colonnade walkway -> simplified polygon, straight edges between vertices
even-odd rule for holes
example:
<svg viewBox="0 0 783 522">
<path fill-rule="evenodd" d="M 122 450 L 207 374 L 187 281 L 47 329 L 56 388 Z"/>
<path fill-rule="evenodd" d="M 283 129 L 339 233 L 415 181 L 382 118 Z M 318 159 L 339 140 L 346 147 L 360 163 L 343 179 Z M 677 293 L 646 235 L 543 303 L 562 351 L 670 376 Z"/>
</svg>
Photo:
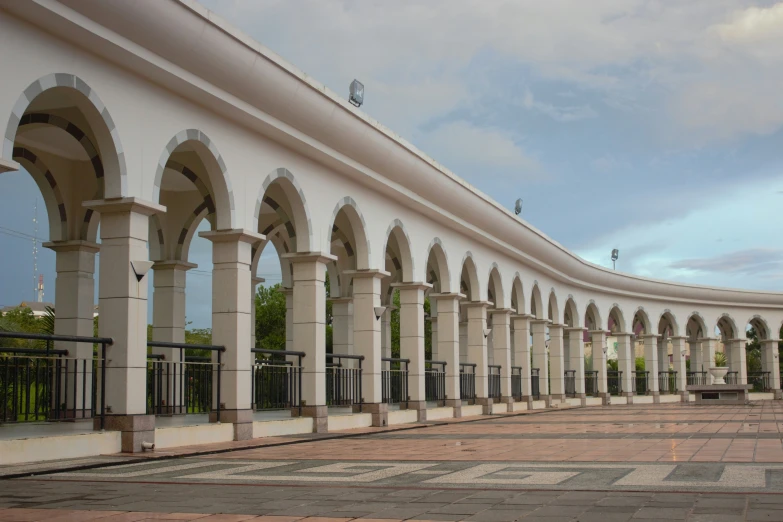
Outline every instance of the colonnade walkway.
<svg viewBox="0 0 783 522">
<path fill-rule="evenodd" d="M 60 468 L 38 476 L 4 480 L 0 488 L 0 521 L 106 520 L 121 521 L 154 519 L 291 522 L 297 521 L 356 520 L 584 521 L 676 520 L 711 521 L 783 520 L 783 404 L 763 400 L 744 406 L 705 406 L 689 404 L 649 404 L 496 415 L 490 418 L 458 419 L 420 425 L 411 429 L 369 428 L 359 436 L 312 434 L 265 439 L 263 447 L 241 448 L 251 441 L 233 441 L 211 450 L 224 452 L 169 458 L 126 454 L 71 466 L 65 462 L 50 465 Z"/>
</svg>

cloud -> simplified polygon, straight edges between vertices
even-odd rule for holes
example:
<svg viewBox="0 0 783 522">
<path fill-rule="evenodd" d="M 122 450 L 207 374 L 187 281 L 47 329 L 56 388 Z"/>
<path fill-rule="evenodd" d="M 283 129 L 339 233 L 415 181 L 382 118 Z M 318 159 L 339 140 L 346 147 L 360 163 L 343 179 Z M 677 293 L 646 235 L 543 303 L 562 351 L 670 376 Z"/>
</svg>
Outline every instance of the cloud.
<svg viewBox="0 0 783 522">
<path fill-rule="evenodd" d="M 548 116 L 557 121 L 564 122 L 576 121 L 590 118 L 594 118 L 598 116 L 597 112 L 589 105 L 575 106 L 557 106 L 539 101 L 535 99 L 533 94 L 530 90 L 526 90 L 525 94 L 519 102 L 521 106 L 528 110 L 535 110 Z"/>
<path fill-rule="evenodd" d="M 684 259 L 668 264 L 673 269 L 722 274 L 745 274 L 759 276 L 763 274 L 778 276 L 783 275 L 783 250 L 777 249 L 770 249 L 756 248 L 727 253 L 711 257 L 703 258 Z"/>
</svg>

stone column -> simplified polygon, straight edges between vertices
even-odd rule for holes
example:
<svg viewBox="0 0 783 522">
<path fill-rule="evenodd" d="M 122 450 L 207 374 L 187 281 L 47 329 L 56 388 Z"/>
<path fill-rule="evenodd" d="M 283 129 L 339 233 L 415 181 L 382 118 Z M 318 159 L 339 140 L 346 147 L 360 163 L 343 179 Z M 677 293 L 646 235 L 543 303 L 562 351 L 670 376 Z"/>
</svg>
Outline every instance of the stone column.
<svg viewBox="0 0 783 522">
<path fill-rule="evenodd" d="M 703 360 L 700 341 L 694 339 L 689 341 L 690 361 L 690 372 L 696 372 L 707 371 L 703 364 Z"/>
<path fill-rule="evenodd" d="M 591 337 L 592 351 L 593 369 L 597 371 L 597 384 L 599 396 L 602 398 L 602 404 L 606 405 L 610 403 L 610 396 L 608 392 L 607 365 L 607 335 L 610 333 L 603 330 L 593 330 L 588 332 Z"/>
<path fill-rule="evenodd" d="M 512 403 L 514 402 L 511 387 L 511 348 L 510 319 L 513 309 L 496 309 L 489 311 L 492 315 L 492 344 L 494 355 L 494 364 L 501 366 L 501 402 L 508 404 L 508 411 L 513 411 Z"/>
<path fill-rule="evenodd" d="M 56 252 L 55 310 L 56 312 L 54 334 L 59 335 L 93 337 L 95 254 L 100 250 L 100 245 L 86 241 L 75 240 L 43 243 L 43 246 Z M 92 405 L 93 345 L 85 343 L 55 342 L 53 348 L 68 350 L 70 357 L 75 357 L 78 361 L 68 363 L 69 379 L 76 378 L 77 388 L 75 397 L 71 388 L 67 395 L 69 400 L 66 407 L 73 412 L 65 414 L 78 418 L 89 417 Z M 70 364 L 75 364 L 77 368 L 71 368 Z"/>
<path fill-rule="evenodd" d="M 343 355 L 353 355 L 354 351 L 353 340 L 354 336 L 353 327 L 353 298 L 349 297 L 343 297 L 341 298 L 330 298 L 332 305 L 332 315 L 333 321 L 332 325 L 333 353 Z M 340 361 L 344 367 L 358 367 L 357 361 L 350 359 Z"/>
<path fill-rule="evenodd" d="M 430 313 L 431 335 L 431 360 L 435 361 L 439 361 L 438 346 L 437 300 L 430 299 Z"/>
<path fill-rule="evenodd" d="M 737 371 L 737 384 L 747 384 L 746 340 L 739 338 L 728 340 L 726 346 L 728 361 L 731 371 Z"/>
<path fill-rule="evenodd" d="M 759 340 L 761 347 L 762 371 L 770 372 L 769 385 L 773 392 L 775 399 L 781 399 L 781 387 L 779 363 L 778 345 L 779 340 L 773 339 L 771 340 Z"/>
<path fill-rule="evenodd" d="M 550 398 L 549 393 L 549 356 L 546 344 L 546 328 L 550 321 L 543 319 L 532 319 L 530 322 L 532 334 L 532 341 L 533 357 L 532 368 L 537 368 L 539 371 L 539 385 L 540 399 L 545 401 L 549 405 Z"/>
<path fill-rule="evenodd" d="M 567 328 L 569 347 L 570 369 L 575 371 L 575 387 L 576 395 L 579 399 L 586 399 L 585 382 L 585 360 L 584 337 L 585 328 L 581 327 Z M 583 404 L 586 402 L 583 400 Z"/>
<path fill-rule="evenodd" d="M 327 264 L 336 260 L 333 255 L 317 252 L 285 254 L 283 257 L 293 264 L 293 350 L 306 353 L 302 360 L 302 415 L 314 418 L 313 428 L 315 433 L 323 433 L 328 431 L 328 411 L 326 403 L 326 380 L 325 376 L 326 356 L 325 322 L 326 318 L 326 300 L 325 281 Z"/>
<path fill-rule="evenodd" d="M 142 442 L 154 442 L 155 418 L 147 414 L 146 385 L 146 357 L 148 280 L 146 276 L 153 263 L 148 260 L 148 246 L 149 216 L 166 210 L 162 206 L 135 198 L 116 198 L 118 199 L 85 202 L 84 206 L 100 213 L 101 248 L 99 286 L 99 336 L 113 338 L 113 344 L 108 347 L 106 359 L 106 384 L 105 403 L 107 415 L 105 429 L 121 431 L 121 444 L 123 452 L 140 452 Z"/>
<path fill-rule="evenodd" d="M 220 398 L 220 418 L 217 417 L 214 404 L 211 419 L 221 422 L 230 422 L 234 424 L 234 440 L 250 440 L 253 435 L 252 423 L 253 417 L 251 390 L 252 368 L 250 361 L 251 348 L 249 331 L 251 327 L 250 293 L 252 281 L 251 271 L 253 243 L 264 240 L 264 236 L 247 230 L 233 229 L 201 232 L 199 236 L 211 241 L 213 245 L 212 308 L 212 341 L 214 345 L 225 346 L 225 351 L 221 356 L 222 364 Z M 213 354 L 213 361 L 217 361 L 217 354 Z"/>
<path fill-rule="evenodd" d="M 392 333 L 391 324 L 392 312 L 398 308 L 396 306 L 390 305 L 386 309 L 381 319 L 382 351 L 382 357 L 387 358 L 391 358 L 392 354 Z"/>
<path fill-rule="evenodd" d="M 563 324 L 551 324 L 549 327 L 549 349 L 550 371 L 550 393 L 553 399 L 561 399 L 565 398 L 565 390 L 564 373 L 565 369 L 564 358 Z"/>
<path fill-rule="evenodd" d="M 362 368 L 362 400 L 361 411 L 372 413 L 372 426 L 386 426 L 388 418 L 388 405 L 382 401 L 382 394 L 381 377 L 382 373 L 380 319 L 376 317 L 375 308 L 380 306 L 381 280 L 391 274 L 380 270 L 371 269 L 369 270 L 346 271 L 345 274 L 353 277 L 353 311 L 354 351 L 356 355 L 363 355 Z"/>
<path fill-rule="evenodd" d="M 424 308 L 424 292 L 432 288 L 432 285 L 425 283 L 393 283 L 391 287 L 399 289 L 400 295 L 400 358 L 409 360 L 408 367 L 408 409 L 417 409 L 418 421 L 426 421 L 425 368 Z"/>
<path fill-rule="evenodd" d="M 251 310 L 251 323 L 250 327 L 251 337 L 251 347 L 255 348 L 257 340 L 256 335 L 256 302 L 257 286 L 265 281 L 265 278 L 255 277 L 251 277 L 251 300 L 250 304 Z M 286 294 L 286 350 L 290 350 L 291 346 L 288 341 L 290 328 L 289 327 L 289 316 L 291 315 L 288 308 L 289 298 Z M 251 364 L 255 364 L 255 354 L 251 352 Z M 291 289 L 282 288 L 281 292 L 291 291 Z"/>
<path fill-rule="evenodd" d="M 485 333 L 487 326 L 487 308 L 490 303 L 483 301 L 474 301 L 465 303 L 468 319 L 468 337 L 467 342 L 468 362 L 476 364 L 475 371 L 476 403 L 484 406 L 484 414 L 491 414 L 492 399 L 488 397 L 488 368 L 487 337 Z"/>
<path fill-rule="evenodd" d="M 438 294 L 430 293 L 430 301 L 438 301 L 438 320 L 439 324 L 438 347 L 439 356 L 446 364 L 445 369 L 446 373 L 445 380 L 446 406 L 454 407 L 454 418 L 461 418 L 460 373 L 459 312 L 459 300 L 465 297 L 460 294 Z"/>
<path fill-rule="evenodd" d="M 531 392 L 531 355 L 530 332 L 530 321 L 533 317 L 529 315 L 522 314 L 511 316 L 513 331 L 514 364 L 521 368 L 521 383 L 523 400 L 529 403 L 532 401 Z"/>
<path fill-rule="evenodd" d="M 468 363 L 468 324 L 467 320 L 461 322 L 458 324 L 459 342 L 459 352 L 460 356 L 459 359 L 460 363 Z"/>
<path fill-rule="evenodd" d="M 648 380 L 647 383 L 648 394 L 654 397 L 654 402 L 658 403 L 660 394 L 658 377 L 659 373 L 658 358 L 658 343 L 660 336 L 656 334 L 641 334 L 643 340 L 645 357 L 645 370 L 649 372 L 647 375 Z"/>
<path fill-rule="evenodd" d="M 632 405 L 634 373 L 635 367 L 635 353 L 632 344 L 632 334 L 623 332 L 613 333 L 617 340 L 618 371 L 622 372 L 621 378 L 622 382 L 622 391 L 624 396 L 628 397 L 628 403 Z"/>
<path fill-rule="evenodd" d="M 713 379 L 711 374 L 708 369 L 715 366 L 715 355 L 718 339 L 714 338 L 703 338 L 700 339 L 702 363 L 704 365 L 704 369 L 707 373 L 707 384 L 713 384 Z"/>
<path fill-rule="evenodd" d="M 685 346 L 686 342 L 686 338 L 681 336 L 671 337 L 672 349 L 673 368 L 677 373 L 676 379 L 678 391 L 681 397 L 682 402 L 689 402 L 689 394 L 686 389 L 687 385 L 686 350 Z"/>
</svg>

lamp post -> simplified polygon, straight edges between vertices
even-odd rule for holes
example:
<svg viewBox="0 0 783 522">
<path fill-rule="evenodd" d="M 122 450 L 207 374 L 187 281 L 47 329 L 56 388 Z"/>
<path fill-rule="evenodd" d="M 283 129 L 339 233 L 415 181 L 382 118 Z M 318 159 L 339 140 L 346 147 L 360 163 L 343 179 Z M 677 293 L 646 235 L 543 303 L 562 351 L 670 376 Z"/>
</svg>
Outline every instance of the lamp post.
<svg viewBox="0 0 783 522">
<path fill-rule="evenodd" d="M 613 249 L 611 255 L 611 259 L 613 263 L 613 269 L 616 270 L 616 262 L 619 256 L 619 250 L 617 249 Z"/>
</svg>

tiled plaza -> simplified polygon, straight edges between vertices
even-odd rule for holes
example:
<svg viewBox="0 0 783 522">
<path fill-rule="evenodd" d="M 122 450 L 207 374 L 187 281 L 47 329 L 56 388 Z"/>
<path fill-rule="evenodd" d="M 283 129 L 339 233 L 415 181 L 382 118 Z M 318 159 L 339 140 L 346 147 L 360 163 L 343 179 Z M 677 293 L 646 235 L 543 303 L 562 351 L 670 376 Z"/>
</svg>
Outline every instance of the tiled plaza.
<svg viewBox="0 0 783 522">
<path fill-rule="evenodd" d="M 374 429 L 329 439 L 310 435 L 265 440 L 259 448 L 248 443 L 211 446 L 212 455 L 195 446 L 190 456 L 159 453 L 140 457 L 119 456 L 52 464 L 50 473 L 0 482 L 0 520 L 143 520 L 147 519 L 292 521 L 299 520 L 377 520 L 574 521 L 683 520 L 702 521 L 783 520 L 783 404 L 760 402 L 745 406 L 647 405 L 581 408 L 427 423 L 406 430 Z M 44 471 L 49 465 L 28 468 L 30 473 Z"/>
</svg>

